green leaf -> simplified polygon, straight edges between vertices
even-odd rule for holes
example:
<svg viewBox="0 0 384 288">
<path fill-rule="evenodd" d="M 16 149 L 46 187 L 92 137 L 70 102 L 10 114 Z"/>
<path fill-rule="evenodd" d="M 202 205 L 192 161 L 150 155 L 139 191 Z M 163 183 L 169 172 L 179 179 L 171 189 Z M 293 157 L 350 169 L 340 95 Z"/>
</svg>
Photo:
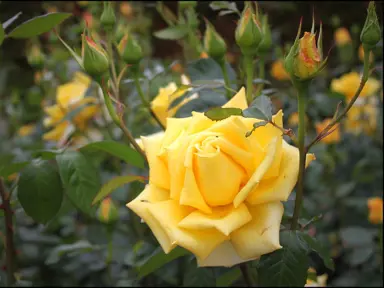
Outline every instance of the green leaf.
<svg viewBox="0 0 384 288">
<path fill-rule="evenodd" d="M 60 154 L 64 152 L 64 149 L 59 149 L 61 150 L 37 150 L 32 153 L 32 157 L 36 158 L 39 157 L 44 160 L 48 160 L 52 159 L 56 157 L 56 155 Z"/>
<path fill-rule="evenodd" d="M 0 22 L 0 47 L 1 45 L 2 44 L 5 37 L 5 33 L 2 25 Z"/>
<path fill-rule="evenodd" d="M 160 247 L 149 260 L 142 265 L 139 269 L 139 273 L 138 277 L 141 278 L 146 276 L 152 273 L 166 264 L 180 257 L 184 256 L 188 254 L 188 251 L 180 247 L 177 247 L 171 251 L 171 252 L 167 254 L 166 255 Z"/>
<path fill-rule="evenodd" d="M 253 124 L 253 128 L 252 130 L 247 132 L 245 135 L 247 137 L 251 136 L 251 134 L 258 128 L 266 125 L 270 122 L 264 121 L 258 121 L 260 122 L 256 122 Z"/>
<path fill-rule="evenodd" d="M 97 250 L 100 248 L 98 246 L 94 246 L 90 243 L 89 242 L 84 240 L 81 240 L 77 242 L 72 244 L 66 244 L 58 246 L 51 250 L 45 262 L 46 265 L 51 265 L 56 263 L 60 261 L 61 258 L 65 255 L 69 253 L 73 256 L 77 255 L 80 253 L 85 253 Z"/>
<path fill-rule="evenodd" d="M 216 283 L 216 287 L 227 287 L 231 286 L 234 282 L 242 276 L 241 270 L 237 267 L 231 269 L 227 272 L 224 273 L 218 277 L 217 276 Z"/>
<path fill-rule="evenodd" d="M 238 108 L 226 108 L 216 107 L 218 108 L 213 108 L 205 112 L 204 115 L 212 120 L 216 121 L 223 120 L 233 115 L 240 116 L 242 116 L 242 109 Z"/>
<path fill-rule="evenodd" d="M 127 184 L 131 182 L 136 181 L 144 182 L 144 178 L 141 176 L 133 176 L 127 175 L 129 176 L 118 176 L 112 179 L 108 182 L 102 186 L 102 187 L 92 202 L 92 206 L 98 202 L 109 195 L 110 194 L 116 189 L 121 186 Z"/>
<path fill-rule="evenodd" d="M 41 34 L 49 31 L 53 28 L 58 25 L 66 19 L 72 15 L 69 13 L 49 13 L 44 15 L 33 18 L 23 23 L 18 26 L 8 34 L 8 37 L 15 38 L 30 38 Z"/>
<path fill-rule="evenodd" d="M 366 247 L 362 247 L 353 249 L 351 253 L 348 256 L 348 264 L 350 264 L 352 266 L 357 266 L 363 264 L 370 259 L 370 258 L 374 253 L 374 247 L 372 246 L 368 246 Z"/>
<path fill-rule="evenodd" d="M 243 112 L 244 117 L 250 118 L 254 118 L 268 121 L 272 119 L 272 103 L 269 97 L 262 95 L 260 95 L 253 101 L 249 108 L 245 109 Z"/>
<path fill-rule="evenodd" d="M 3 28 L 3 29 L 7 29 L 7 27 L 11 25 L 14 21 L 18 19 L 18 18 L 22 13 L 23 12 L 19 12 L 12 17 L 6 21 L 2 24 Z"/>
<path fill-rule="evenodd" d="M 323 260 L 325 265 L 328 269 L 333 270 L 335 269 L 333 260 L 332 260 L 330 252 L 330 249 L 329 249 L 323 245 L 316 239 L 303 232 L 297 232 L 301 239 L 307 244 L 309 249 L 317 253 Z"/>
<path fill-rule="evenodd" d="M 280 233 L 280 243 L 283 248 L 280 249 L 268 254 L 261 256 L 259 263 L 258 276 L 259 274 L 259 285 L 266 287 L 304 287 L 306 281 L 309 264 L 309 259 L 306 252 L 306 246 L 298 236 L 297 237 L 296 231 L 284 231 Z"/>
<path fill-rule="evenodd" d="M 344 246 L 347 247 L 357 247 L 368 246 L 373 245 L 373 239 L 374 235 L 373 234 L 370 230 L 360 227 L 348 227 L 340 230 L 340 236 Z"/>
<path fill-rule="evenodd" d="M 171 40 L 178 40 L 183 38 L 188 35 L 189 29 L 187 25 L 179 25 L 177 26 L 171 26 L 166 28 L 159 31 L 154 32 L 154 36 L 160 39 Z"/>
<path fill-rule="evenodd" d="M 108 153 L 123 160 L 129 164 L 133 165 L 140 168 L 145 168 L 145 163 L 143 157 L 135 150 L 129 146 L 113 141 L 99 141 L 101 142 L 96 142 L 88 144 L 80 148 L 80 152 L 85 152 L 95 150 L 100 150 Z"/>
<path fill-rule="evenodd" d="M 0 177 L 2 177 L 6 178 L 14 173 L 16 173 L 18 172 L 30 163 L 31 162 L 18 162 L 14 163 L 10 163 L 10 164 L 5 163 L 1 163 L 0 166 Z"/>
<path fill-rule="evenodd" d="M 55 216 L 61 207 L 63 196 L 63 189 L 59 174 L 54 166 L 47 161 L 34 161 L 22 170 L 18 183 L 18 191 L 17 196 L 19 201 L 25 212 L 37 222 L 43 223 L 45 224 Z"/>
<path fill-rule="evenodd" d="M 66 194 L 73 204 L 81 211 L 92 217 L 95 215 L 96 207 L 92 207 L 91 204 L 100 189 L 100 179 L 98 171 L 91 163 L 91 162 L 86 156 L 79 152 L 75 151 L 67 151 L 64 153 L 56 156 L 57 161 L 61 178 L 64 185 Z"/>
<path fill-rule="evenodd" d="M 355 189 L 356 185 L 356 183 L 354 182 L 348 182 L 343 184 L 337 188 L 336 195 L 338 198 L 342 198 L 347 196 Z"/>
</svg>

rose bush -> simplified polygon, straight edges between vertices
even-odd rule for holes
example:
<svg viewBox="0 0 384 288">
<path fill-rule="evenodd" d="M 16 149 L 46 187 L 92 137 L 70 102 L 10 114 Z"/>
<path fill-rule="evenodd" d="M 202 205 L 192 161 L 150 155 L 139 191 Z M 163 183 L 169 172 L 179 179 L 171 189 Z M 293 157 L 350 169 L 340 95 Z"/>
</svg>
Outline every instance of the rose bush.
<svg viewBox="0 0 384 288">
<path fill-rule="evenodd" d="M 178 245 L 187 249 L 196 255 L 199 266 L 230 266 L 256 258 L 280 248 L 279 232 L 283 211 L 282 201 L 286 201 L 297 181 L 299 166 L 299 151 L 284 140 L 281 130 L 270 124 L 257 128 L 250 137 L 245 137 L 246 132 L 252 129 L 254 122 L 259 120 L 237 116 L 232 116 L 220 122 L 212 121 L 202 113 L 194 112 L 190 118 L 167 118 L 167 128 L 165 132 L 142 138 L 150 168 L 149 183 L 141 194 L 127 205 L 148 224 L 165 252 L 168 253 Z M 247 109 L 247 105 L 244 87 L 223 107 Z M 283 127 L 281 110 L 271 119 L 275 124 Z M 307 154 L 307 164 L 315 159 L 313 154 Z"/>
</svg>

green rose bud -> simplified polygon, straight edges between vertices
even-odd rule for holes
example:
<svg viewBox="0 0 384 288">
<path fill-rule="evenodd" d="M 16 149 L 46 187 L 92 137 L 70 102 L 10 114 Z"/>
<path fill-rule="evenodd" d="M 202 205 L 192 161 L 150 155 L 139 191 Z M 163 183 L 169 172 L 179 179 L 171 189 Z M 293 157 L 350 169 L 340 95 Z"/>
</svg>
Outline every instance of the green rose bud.
<svg viewBox="0 0 384 288">
<path fill-rule="evenodd" d="M 373 49 L 376 44 L 380 41 L 381 37 L 381 31 L 380 26 L 378 22 L 377 14 L 376 14 L 374 1 L 370 1 L 367 11 L 368 14 L 363 28 L 360 37 L 360 39 L 363 45 L 364 46 L 368 49 Z"/>
<path fill-rule="evenodd" d="M 130 35 L 126 33 L 119 43 L 118 48 L 119 51 L 121 56 L 126 64 L 130 65 L 134 65 L 139 63 L 143 57 L 143 54 L 142 49 L 138 42 Z"/>
<path fill-rule="evenodd" d="M 258 47 L 258 52 L 260 55 L 264 55 L 270 51 L 272 44 L 272 39 L 271 32 L 270 28 L 268 24 L 268 17 L 267 15 L 263 15 L 262 18 L 262 25 L 263 38 L 261 42 Z"/>
<path fill-rule="evenodd" d="M 263 38 L 262 30 L 261 29 L 259 20 L 256 14 L 254 14 L 251 4 L 247 2 L 244 10 L 243 11 L 237 27 L 235 33 L 236 44 L 237 43 L 241 49 L 243 54 L 253 56 L 257 54 L 257 49 Z"/>
<path fill-rule="evenodd" d="M 226 44 L 224 40 L 217 32 L 212 24 L 207 21 L 209 20 L 205 20 L 206 22 L 206 29 L 204 37 L 204 49 L 208 54 L 210 57 L 218 61 L 222 61 L 225 55 L 227 49 Z"/>
<path fill-rule="evenodd" d="M 100 222 L 107 224 L 112 224 L 117 221 L 119 217 L 117 208 L 116 207 L 111 198 L 108 197 L 103 200 L 102 201 L 99 208 L 97 212 L 97 218 L 98 218 Z"/>
<path fill-rule="evenodd" d="M 83 34 L 82 53 L 82 62 L 84 70 L 91 76 L 95 78 L 98 78 L 104 75 L 109 69 L 109 60 L 106 51 L 100 46 L 95 43 L 90 37 Z"/>
<path fill-rule="evenodd" d="M 116 23 L 116 18 L 113 7 L 112 6 L 111 1 L 104 1 L 104 9 L 101 16 L 100 21 L 106 32 L 107 31 L 112 31 Z"/>
</svg>

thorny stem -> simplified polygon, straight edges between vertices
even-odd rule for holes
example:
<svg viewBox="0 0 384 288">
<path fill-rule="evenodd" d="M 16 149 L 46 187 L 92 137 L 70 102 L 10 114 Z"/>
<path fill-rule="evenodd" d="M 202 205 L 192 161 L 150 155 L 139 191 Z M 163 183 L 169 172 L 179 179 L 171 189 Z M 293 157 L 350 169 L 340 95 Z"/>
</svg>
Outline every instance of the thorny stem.
<svg viewBox="0 0 384 288">
<path fill-rule="evenodd" d="M 295 87 L 298 93 L 298 108 L 299 120 L 298 137 L 299 159 L 299 173 L 297 186 L 295 203 L 294 212 L 292 219 L 291 226 L 291 230 L 296 230 L 298 225 L 298 221 L 303 199 L 304 187 L 305 164 L 306 160 L 305 137 L 305 120 L 306 100 L 308 92 L 309 82 L 302 82 L 300 83 L 296 82 Z"/>
<path fill-rule="evenodd" d="M 162 129 L 165 130 L 165 128 L 159 119 L 156 115 L 151 108 L 151 106 L 147 99 L 145 97 L 144 93 L 142 89 L 139 81 L 139 77 L 138 73 L 135 67 L 134 72 L 134 81 L 136 88 L 144 106 L 147 108 L 151 115 Z"/>
<path fill-rule="evenodd" d="M 263 57 L 261 56 L 259 60 L 259 73 L 258 78 L 263 79 L 264 81 L 265 75 L 265 61 Z M 257 88 L 256 97 L 257 97 L 262 94 L 261 93 L 264 87 L 264 82 L 261 82 Z"/>
<path fill-rule="evenodd" d="M 4 219 L 6 239 L 6 258 L 7 280 L 7 285 L 12 286 L 16 281 L 14 273 L 16 268 L 15 257 L 15 250 L 13 238 L 13 221 L 12 216 L 13 212 L 11 208 L 10 199 L 10 195 L 5 191 L 5 187 L 2 178 L 0 178 L 0 196 L 2 200 L 2 204 L 4 212 Z"/>
<path fill-rule="evenodd" d="M 119 91 L 118 80 L 116 72 L 116 69 L 114 61 L 113 52 L 113 37 L 112 33 L 109 33 L 108 35 L 108 39 L 107 43 L 108 51 L 110 62 L 112 74 L 112 87 L 114 94 L 115 98 L 119 101 L 119 97 L 120 95 Z"/>
<path fill-rule="evenodd" d="M 103 92 L 105 103 L 109 113 L 112 119 L 115 123 L 115 124 L 119 126 L 122 131 L 127 139 L 138 152 L 142 155 L 145 160 L 147 160 L 145 153 L 139 146 L 130 132 L 118 116 L 113 106 L 112 101 L 105 87 L 100 83 L 100 86 Z"/>
<path fill-rule="evenodd" d="M 230 83 L 229 77 L 228 75 L 228 71 L 226 65 L 224 57 L 222 60 L 218 61 L 223 73 L 224 81 L 226 87 L 231 88 Z M 231 91 L 228 89 L 226 89 L 226 96 L 229 101 L 231 98 Z"/>
<path fill-rule="evenodd" d="M 364 50 L 364 70 L 362 78 L 359 87 L 354 96 L 350 101 L 347 106 L 339 115 L 334 115 L 336 116 L 317 136 L 307 147 L 306 149 L 308 152 L 310 148 L 320 140 L 321 140 L 322 136 L 329 132 L 347 113 L 353 105 L 359 96 L 365 85 L 368 79 L 369 75 L 369 55 L 371 51 L 368 48 L 366 52 L 366 50 Z"/>
<path fill-rule="evenodd" d="M 246 96 L 248 104 L 249 105 L 250 105 L 253 99 L 253 93 L 252 95 L 253 89 L 253 65 L 253 60 L 251 56 L 244 55 L 244 62 L 246 74 Z"/>
</svg>

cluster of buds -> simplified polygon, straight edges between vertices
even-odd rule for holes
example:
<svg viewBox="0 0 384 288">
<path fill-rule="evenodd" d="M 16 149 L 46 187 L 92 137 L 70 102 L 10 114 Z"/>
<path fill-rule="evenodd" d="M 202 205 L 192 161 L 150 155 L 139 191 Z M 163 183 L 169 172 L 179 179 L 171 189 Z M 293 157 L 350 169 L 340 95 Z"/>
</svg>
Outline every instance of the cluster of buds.
<svg viewBox="0 0 384 288">
<path fill-rule="evenodd" d="M 313 19 L 311 32 L 304 32 L 303 38 L 299 38 L 301 34 L 302 19 L 301 19 L 297 35 L 294 43 L 285 59 L 284 64 L 285 69 L 289 73 L 292 80 L 309 80 L 315 77 L 319 73 L 320 73 L 325 66 L 328 58 L 324 59 L 323 60 L 322 40 L 322 23 L 320 23 L 320 30 L 316 45 L 316 34 L 314 30 L 314 17 Z"/>
<path fill-rule="evenodd" d="M 256 12 L 254 12 L 251 2 L 246 2 L 245 7 L 243 11 L 237 27 L 235 32 L 235 36 L 236 42 L 239 46 L 243 54 L 249 56 L 262 55 L 269 51 L 272 43 L 271 32 L 268 23 L 268 19 L 266 15 L 262 15 L 259 13 L 257 3 L 256 6 Z"/>
<path fill-rule="evenodd" d="M 204 37 L 204 50 L 208 53 L 209 57 L 213 58 L 214 60 L 219 62 L 223 61 L 227 50 L 227 48 L 226 44 L 224 40 L 217 32 L 212 24 L 206 19 L 205 18 L 206 25 L 206 29 Z"/>
</svg>

